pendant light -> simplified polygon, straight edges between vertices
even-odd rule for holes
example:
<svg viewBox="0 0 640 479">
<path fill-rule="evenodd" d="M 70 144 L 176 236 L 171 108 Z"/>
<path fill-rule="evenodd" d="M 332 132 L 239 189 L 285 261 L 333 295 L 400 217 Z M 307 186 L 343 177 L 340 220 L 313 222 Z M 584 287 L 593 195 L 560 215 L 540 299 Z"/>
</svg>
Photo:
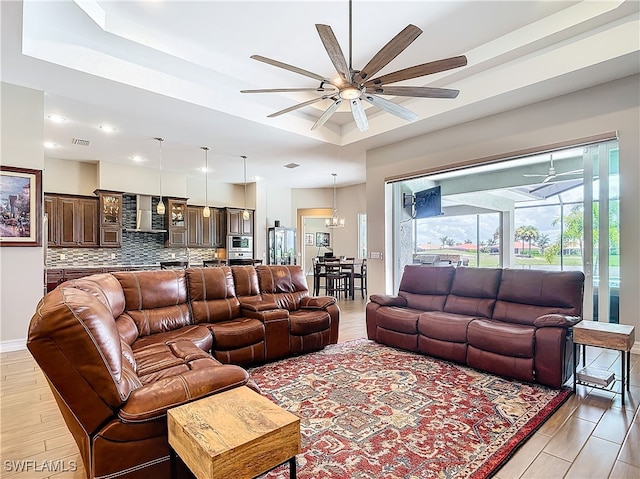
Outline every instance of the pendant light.
<svg viewBox="0 0 640 479">
<path fill-rule="evenodd" d="M 160 176 L 159 187 L 160 191 L 160 195 L 159 202 L 157 206 L 157 213 L 160 215 L 164 215 L 166 210 L 165 211 L 165 206 L 163 202 L 162 195 L 162 143 L 165 138 L 157 137 L 155 138 L 159 143 L 159 154 Z"/>
<path fill-rule="evenodd" d="M 243 220 L 248 221 L 250 218 L 250 214 L 247 208 L 247 190 L 246 192 L 247 186 L 246 165 L 246 161 L 247 157 L 246 156 L 242 156 L 243 160 L 244 180 L 244 211 L 242 212 L 242 216 Z"/>
<path fill-rule="evenodd" d="M 338 215 L 336 199 L 336 180 L 337 174 L 332 172 L 333 180 L 333 207 L 332 218 L 327 218 L 325 221 L 325 226 L 328 228 L 337 228 L 345 226 L 345 222 L 344 218 L 339 218 Z"/>
<path fill-rule="evenodd" d="M 203 217 L 208 218 L 210 217 L 210 209 L 208 205 L 208 155 L 209 147 L 201 147 L 201 149 L 205 151 L 205 205 L 202 211 Z"/>
</svg>

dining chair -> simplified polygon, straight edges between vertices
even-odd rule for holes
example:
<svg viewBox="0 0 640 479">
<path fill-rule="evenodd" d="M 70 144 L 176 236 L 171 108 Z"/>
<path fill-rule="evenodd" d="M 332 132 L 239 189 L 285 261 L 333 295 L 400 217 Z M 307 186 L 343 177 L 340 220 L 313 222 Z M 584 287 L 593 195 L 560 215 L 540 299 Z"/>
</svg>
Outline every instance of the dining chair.
<svg viewBox="0 0 640 479">
<path fill-rule="evenodd" d="M 325 289 L 326 295 L 339 298 L 341 293 L 344 293 L 345 298 L 348 294 L 348 276 L 342 269 L 340 261 L 325 261 L 324 265 L 325 279 Z"/>
<path fill-rule="evenodd" d="M 324 257 L 314 257 L 313 260 L 313 265 L 314 287 L 313 285 L 314 296 L 318 296 L 322 285 L 326 288 L 326 272 L 324 268 Z M 324 279 L 323 283 L 321 286 L 321 280 Z"/>
<path fill-rule="evenodd" d="M 359 280 L 359 285 L 356 281 L 354 285 L 354 290 L 360 290 L 363 299 L 365 298 L 365 294 L 367 291 L 367 267 L 366 258 L 363 258 L 359 270 L 354 271 L 354 281 Z"/>
</svg>

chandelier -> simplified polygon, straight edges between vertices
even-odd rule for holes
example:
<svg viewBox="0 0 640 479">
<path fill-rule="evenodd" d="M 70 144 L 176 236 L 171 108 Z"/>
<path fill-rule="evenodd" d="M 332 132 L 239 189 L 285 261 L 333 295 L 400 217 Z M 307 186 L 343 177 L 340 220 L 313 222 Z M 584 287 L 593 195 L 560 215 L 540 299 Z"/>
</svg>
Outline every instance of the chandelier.
<svg viewBox="0 0 640 479">
<path fill-rule="evenodd" d="M 345 226 L 345 222 L 344 218 L 339 218 L 338 213 L 336 199 L 336 180 L 337 174 L 332 172 L 333 180 L 333 206 L 332 217 L 325 220 L 325 226 L 328 228 L 339 228 Z"/>
</svg>

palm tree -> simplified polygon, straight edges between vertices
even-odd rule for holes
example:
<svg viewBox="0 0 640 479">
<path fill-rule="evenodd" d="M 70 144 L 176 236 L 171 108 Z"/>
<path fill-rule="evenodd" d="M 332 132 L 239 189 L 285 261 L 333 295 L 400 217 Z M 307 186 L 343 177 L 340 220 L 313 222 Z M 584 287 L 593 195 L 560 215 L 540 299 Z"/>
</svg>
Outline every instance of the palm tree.
<svg viewBox="0 0 640 479">
<path fill-rule="evenodd" d="M 441 248 L 443 248 L 448 244 L 451 239 L 447 236 L 444 236 L 439 238 L 440 242 L 441 240 Z"/>
<path fill-rule="evenodd" d="M 528 225 L 530 226 L 522 226 L 516 229 L 515 234 L 516 240 L 518 239 L 522 240 L 524 250 L 524 242 L 528 240 L 529 247 L 528 256 L 531 257 L 531 248 L 532 242 L 538 239 L 540 234 L 538 228 Z"/>
<path fill-rule="evenodd" d="M 542 254 L 544 255 L 545 249 L 551 242 L 550 237 L 546 234 L 540 234 L 535 244 L 540 248 Z"/>
</svg>

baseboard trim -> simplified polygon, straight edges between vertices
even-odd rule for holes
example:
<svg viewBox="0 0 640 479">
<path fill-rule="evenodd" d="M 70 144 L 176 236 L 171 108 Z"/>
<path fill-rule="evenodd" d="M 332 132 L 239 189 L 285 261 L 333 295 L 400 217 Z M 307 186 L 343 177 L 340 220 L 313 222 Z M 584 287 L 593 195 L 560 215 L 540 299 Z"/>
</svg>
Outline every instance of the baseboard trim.
<svg viewBox="0 0 640 479">
<path fill-rule="evenodd" d="M 17 339 L 11 340 L 0 341 L 0 353 L 10 352 L 22 350 L 26 349 L 26 338 Z"/>
</svg>

